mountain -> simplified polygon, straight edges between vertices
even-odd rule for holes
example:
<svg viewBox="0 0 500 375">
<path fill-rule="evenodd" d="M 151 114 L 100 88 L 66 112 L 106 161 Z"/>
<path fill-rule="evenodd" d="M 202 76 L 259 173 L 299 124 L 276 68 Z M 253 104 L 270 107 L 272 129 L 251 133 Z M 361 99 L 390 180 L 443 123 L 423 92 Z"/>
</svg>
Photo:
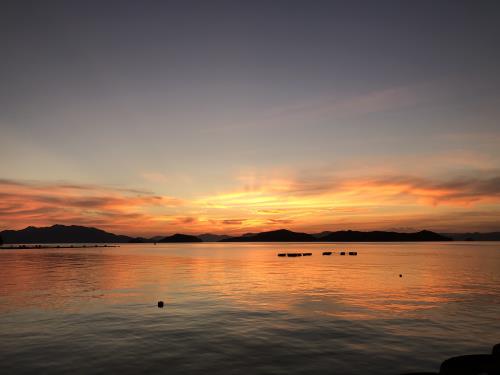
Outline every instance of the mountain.
<svg viewBox="0 0 500 375">
<path fill-rule="evenodd" d="M 278 230 L 258 233 L 256 234 L 248 234 L 238 237 L 233 237 L 222 240 L 221 242 L 312 242 L 317 240 L 311 235 L 306 233 L 293 232 L 285 229 Z"/>
<path fill-rule="evenodd" d="M 324 232 L 317 233 L 313 233 L 312 236 L 314 236 L 316 238 L 320 238 L 332 233 L 334 232 L 331 231 L 322 231 Z"/>
<path fill-rule="evenodd" d="M 404 233 L 380 231 L 364 232 L 347 230 L 349 231 L 342 231 L 332 232 L 322 237 L 318 238 L 318 241 L 327 242 L 397 242 L 420 241 L 449 241 L 453 239 L 430 231 L 425 230 L 413 233 Z"/>
<path fill-rule="evenodd" d="M 148 238 L 146 242 L 152 242 L 150 243 L 158 242 L 162 239 L 166 237 L 164 236 L 153 236 L 155 237 Z"/>
<path fill-rule="evenodd" d="M 224 239 L 230 238 L 230 236 L 226 235 L 219 235 L 215 234 L 205 233 L 203 234 L 202 234 L 195 236 L 199 238 L 204 242 L 216 242 L 220 241 Z"/>
<path fill-rule="evenodd" d="M 199 242 L 203 242 L 201 239 L 195 236 L 182 234 L 174 234 L 174 235 L 166 237 L 157 242 L 166 243 L 180 243 Z"/>
<path fill-rule="evenodd" d="M 471 233 L 447 233 L 442 235 L 449 237 L 457 241 L 500 241 L 500 232 L 496 232 L 482 233 L 475 232 Z"/>
<path fill-rule="evenodd" d="M 132 241 L 132 237 L 120 235 L 116 235 L 96 228 L 73 225 L 68 226 L 64 225 L 54 225 L 50 227 L 36 227 L 30 226 L 21 230 L 5 230 L 0 233 L 3 239 L 4 243 L 25 243 L 27 244 L 36 243 L 40 244 L 45 243 L 124 243 Z"/>
</svg>

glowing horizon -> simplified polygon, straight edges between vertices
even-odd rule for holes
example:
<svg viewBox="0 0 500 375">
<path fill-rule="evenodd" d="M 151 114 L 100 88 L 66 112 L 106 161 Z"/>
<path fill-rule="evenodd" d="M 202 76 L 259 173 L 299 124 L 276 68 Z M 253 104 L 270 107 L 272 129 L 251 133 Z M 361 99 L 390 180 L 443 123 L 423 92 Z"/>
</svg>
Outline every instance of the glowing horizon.
<svg viewBox="0 0 500 375">
<path fill-rule="evenodd" d="M 110 187 L 64 183 L 57 184 L 0 180 L 3 200 L 0 206 L 2 229 L 20 229 L 29 225 L 42 226 L 57 224 L 71 224 L 93 226 L 121 234 L 152 236 L 179 232 L 195 234 L 210 233 L 238 235 L 247 232 L 285 228 L 307 232 L 350 229 L 357 230 L 397 230 L 408 231 L 426 229 L 442 232 L 498 231 L 498 211 L 500 207 L 500 195 L 491 194 L 500 177 L 487 175 L 481 178 L 439 181 L 403 176 L 359 178 L 310 177 L 306 180 L 278 178 L 262 179 L 230 191 L 195 197 L 175 197 L 157 194 L 149 191 Z"/>
<path fill-rule="evenodd" d="M 234 6 L 224 2 L 193 6 L 181 2 L 143 3 L 123 1 L 119 7 L 89 2 L 73 4 L 31 4 L 29 8 L 12 3 L 5 7 L 4 56 L 0 62 L 0 230 L 57 224 L 89 225 L 122 234 L 150 236 L 180 232 L 196 234 L 207 232 L 233 234 L 282 228 L 308 232 L 345 229 L 427 229 L 443 232 L 500 231 L 500 57 L 498 24 L 492 4 L 474 4 L 474 13 L 465 5 L 452 2 L 403 4 L 396 2 L 368 2 L 361 7 L 341 2 L 290 3 L 285 7 L 274 1 L 259 5 L 249 1 Z"/>
</svg>

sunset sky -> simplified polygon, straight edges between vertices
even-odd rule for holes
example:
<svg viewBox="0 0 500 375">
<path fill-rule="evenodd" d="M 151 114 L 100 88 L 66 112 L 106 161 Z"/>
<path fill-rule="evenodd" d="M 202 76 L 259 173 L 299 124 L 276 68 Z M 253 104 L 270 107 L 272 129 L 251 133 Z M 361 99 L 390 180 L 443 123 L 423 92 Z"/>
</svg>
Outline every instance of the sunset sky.
<svg viewBox="0 0 500 375">
<path fill-rule="evenodd" d="M 282 228 L 311 232 L 346 229 L 371 230 L 500 231 L 500 1 L 237 1 L 4 1 L 0 9 L 0 229 L 18 229 L 31 225 L 74 224 L 94 226 L 120 234 L 143 235 L 208 232 L 233 234 Z"/>
</svg>

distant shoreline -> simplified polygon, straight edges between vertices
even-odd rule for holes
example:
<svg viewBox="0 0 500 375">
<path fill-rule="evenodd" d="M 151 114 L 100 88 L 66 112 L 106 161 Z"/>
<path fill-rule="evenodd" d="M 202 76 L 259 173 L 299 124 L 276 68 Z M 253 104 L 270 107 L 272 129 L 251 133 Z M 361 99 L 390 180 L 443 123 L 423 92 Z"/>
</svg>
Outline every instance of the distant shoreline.
<svg viewBox="0 0 500 375">
<path fill-rule="evenodd" d="M 220 235 L 207 233 L 196 235 L 178 233 L 167 236 L 157 236 L 149 238 L 118 235 L 97 228 L 72 225 L 61 225 L 57 224 L 49 227 L 35 227 L 31 226 L 20 230 L 5 230 L 0 233 L 0 246 L 18 244 L 26 245 L 55 244 L 107 244 L 130 243 L 186 243 L 229 242 L 293 242 L 316 243 L 353 243 L 358 242 L 362 243 L 377 242 L 430 242 L 453 241 L 500 241 L 500 232 L 484 233 L 438 233 L 427 230 L 415 232 L 372 231 L 366 232 L 349 230 L 335 231 L 327 231 L 313 234 L 300 232 L 296 232 L 284 229 L 254 233 L 248 233 L 238 236 Z"/>
<path fill-rule="evenodd" d="M 10 245 L 1 245 L 0 248 L 2 250 L 37 249 L 69 249 L 92 248 L 101 248 L 120 247 L 120 245 L 111 244 L 107 244 L 97 245 L 98 244 L 90 245 L 55 245 L 35 244 L 31 244 L 27 245 L 23 244 L 15 245 L 16 246 Z"/>
</svg>

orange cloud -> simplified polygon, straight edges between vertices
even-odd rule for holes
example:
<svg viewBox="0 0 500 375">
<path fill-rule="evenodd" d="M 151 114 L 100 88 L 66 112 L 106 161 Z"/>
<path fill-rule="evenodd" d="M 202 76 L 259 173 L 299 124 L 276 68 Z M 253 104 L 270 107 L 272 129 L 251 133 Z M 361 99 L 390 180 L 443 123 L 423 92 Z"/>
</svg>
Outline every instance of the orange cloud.
<svg viewBox="0 0 500 375">
<path fill-rule="evenodd" d="M 409 176 L 360 177 L 354 178 L 338 177 L 324 173 L 320 175 L 309 173 L 298 176 L 252 176 L 238 179 L 241 183 L 241 188 L 187 200 L 173 197 L 156 195 L 146 191 L 89 185 L 28 183 L 9 180 L 0 180 L 0 225 L 2 229 L 14 229 L 31 225 L 70 224 L 91 225 L 119 233 L 137 235 L 156 235 L 182 231 L 195 234 L 203 232 L 238 234 L 243 232 L 284 228 L 306 231 L 345 229 L 383 229 L 397 227 L 456 230 L 463 228 L 467 230 L 498 230 L 498 219 L 500 215 L 500 175 L 494 174 L 471 177 L 442 179 L 420 178 Z"/>
<path fill-rule="evenodd" d="M 150 209 L 167 209 L 181 206 L 184 202 L 179 199 L 166 196 L 158 196 L 144 191 L 89 185 L 53 184 L 0 180 L 0 223 L 1 227 L 16 228 L 28 225 L 44 225 L 56 223 L 68 223 L 99 226 L 108 229 L 129 231 L 131 227 L 137 226 L 141 228 L 158 220 Z"/>
</svg>

